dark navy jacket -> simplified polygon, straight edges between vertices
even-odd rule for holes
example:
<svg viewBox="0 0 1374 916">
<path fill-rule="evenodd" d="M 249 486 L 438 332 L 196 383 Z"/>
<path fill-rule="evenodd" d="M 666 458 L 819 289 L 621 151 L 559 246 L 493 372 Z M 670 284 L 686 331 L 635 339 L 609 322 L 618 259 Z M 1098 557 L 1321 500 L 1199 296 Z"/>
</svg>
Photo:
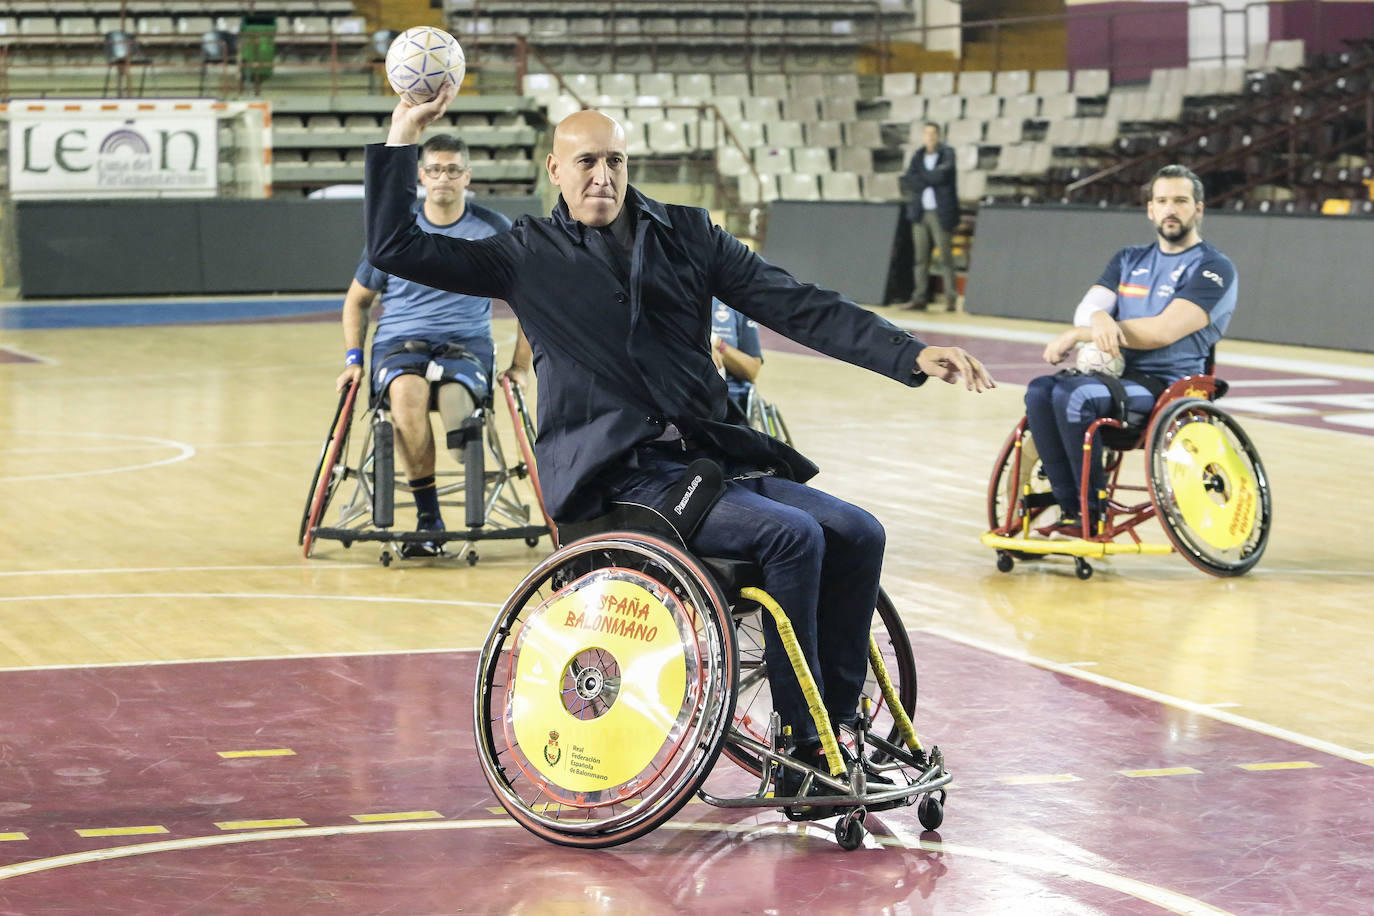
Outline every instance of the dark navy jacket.
<svg viewBox="0 0 1374 916">
<path fill-rule="evenodd" d="M 603 510 L 594 479 L 610 466 L 635 467 L 634 447 L 659 437 L 669 421 L 708 451 L 735 464 L 776 468 L 798 480 L 810 479 L 818 468 L 782 442 L 744 426 L 727 423 L 726 383 L 716 371 L 709 352 L 712 295 L 761 324 L 827 354 L 914 386 L 926 380 L 914 366 L 924 342 L 831 291 L 800 282 L 712 223 L 705 209 L 660 204 L 630 187 L 626 203 L 636 214 L 634 245 L 629 259 L 612 255 L 601 234 L 570 218 L 561 197 L 550 218 L 520 217 L 509 232 L 478 240 L 460 240 L 419 231 L 410 212 L 414 197 L 414 147 L 367 146 L 365 213 L 369 260 L 380 270 L 440 289 L 508 300 L 530 341 L 540 385 L 536 454 L 546 506 L 556 521 L 577 521 Z"/>
<path fill-rule="evenodd" d="M 922 200 L 924 189 L 932 186 L 935 194 L 937 218 L 942 228 L 948 231 L 953 230 L 958 224 L 960 212 L 957 191 L 955 154 L 952 148 L 944 144 L 937 144 L 937 160 L 933 169 L 926 169 L 924 159 L 926 152 L 924 145 L 918 146 L 900 180 L 901 187 L 909 195 L 906 207 L 908 218 L 914 223 L 920 223 L 924 212 Z"/>
</svg>

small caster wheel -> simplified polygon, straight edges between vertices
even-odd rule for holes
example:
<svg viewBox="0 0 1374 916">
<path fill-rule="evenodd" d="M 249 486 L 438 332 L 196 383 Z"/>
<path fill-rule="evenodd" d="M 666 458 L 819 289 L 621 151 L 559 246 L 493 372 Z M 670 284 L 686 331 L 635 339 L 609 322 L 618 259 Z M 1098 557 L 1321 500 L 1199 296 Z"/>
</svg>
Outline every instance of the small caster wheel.
<svg viewBox="0 0 1374 916">
<path fill-rule="evenodd" d="M 1075 573 L 1080 580 L 1088 580 L 1093 574 L 1093 568 L 1088 561 L 1080 557 L 1075 558 Z"/>
<path fill-rule="evenodd" d="M 835 835 L 838 843 L 845 851 L 851 851 L 860 847 L 866 834 L 863 823 L 866 817 L 866 809 L 861 807 L 852 810 L 841 817 L 837 822 L 835 828 Z"/>
<path fill-rule="evenodd" d="M 1011 554 L 1006 551 L 998 551 L 997 556 L 996 566 L 998 570 L 1003 573 L 1010 573 L 1014 567 L 1015 562 Z"/>
<path fill-rule="evenodd" d="M 350 539 L 344 539 L 340 542 L 345 549 L 350 549 L 354 542 Z"/>
<path fill-rule="evenodd" d="M 479 557 L 476 551 L 470 551 L 467 555 L 466 559 L 467 563 L 470 567 L 474 566 L 479 562 Z"/>
<path fill-rule="evenodd" d="M 918 818 L 923 827 L 928 830 L 937 830 L 943 822 L 943 807 L 941 801 L 928 793 L 919 800 L 917 810 Z"/>
<path fill-rule="evenodd" d="M 380 562 L 384 567 L 388 567 L 392 564 L 393 556 L 389 550 L 383 550 L 380 555 Z"/>
<path fill-rule="evenodd" d="M 525 537 L 525 543 L 528 547 L 532 548 L 537 546 L 539 539 L 536 537 Z"/>
</svg>

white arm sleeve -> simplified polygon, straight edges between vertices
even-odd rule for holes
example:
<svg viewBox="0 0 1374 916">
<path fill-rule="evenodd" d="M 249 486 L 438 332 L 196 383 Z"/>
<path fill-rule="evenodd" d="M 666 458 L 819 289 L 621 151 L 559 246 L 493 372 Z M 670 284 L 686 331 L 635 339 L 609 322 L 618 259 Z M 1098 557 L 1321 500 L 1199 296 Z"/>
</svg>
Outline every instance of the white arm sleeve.
<svg viewBox="0 0 1374 916">
<path fill-rule="evenodd" d="M 1105 311 L 1114 315 L 1117 302 L 1117 294 L 1099 285 L 1093 285 L 1088 291 L 1076 309 L 1073 322 L 1075 326 L 1084 327 L 1091 326 L 1091 315 L 1097 311 Z"/>
</svg>

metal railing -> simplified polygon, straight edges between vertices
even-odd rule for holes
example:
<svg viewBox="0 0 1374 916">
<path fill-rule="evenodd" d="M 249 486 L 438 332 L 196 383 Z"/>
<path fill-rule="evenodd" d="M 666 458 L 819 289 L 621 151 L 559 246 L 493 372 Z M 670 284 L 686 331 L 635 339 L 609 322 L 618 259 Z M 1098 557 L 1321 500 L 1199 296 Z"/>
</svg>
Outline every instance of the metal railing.
<svg viewBox="0 0 1374 916">
<path fill-rule="evenodd" d="M 1069 199 L 1115 182 L 1146 178 L 1159 167 L 1186 157 L 1194 171 L 1200 174 L 1225 168 L 1238 160 L 1282 142 L 1287 144 L 1282 167 L 1269 170 L 1264 175 L 1210 196 L 1213 205 L 1238 197 L 1269 180 L 1286 175 L 1295 183 L 1303 155 L 1298 139 L 1336 121 L 1352 119 L 1352 105 L 1359 104 L 1363 109 L 1364 130 L 1333 146 L 1316 137 L 1320 156 L 1331 155 L 1363 144 L 1367 155 L 1374 155 L 1374 55 L 1357 59 L 1348 66 L 1313 78 L 1295 80 L 1278 94 L 1261 97 L 1219 119 L 1187 131 L 1136 156 L 1126 158 L 1065 186 L 1064 193 Z M 1202 138 L 1249 128 L 1248 142 L 1199 157 L 1185 152 L 1197 147 Z M 1343 94 L 1322 98 L 1328 90 L 1339 89 L 1363 79 L 1363 94 Z M 1264 130 L 1265 120 L 1277 121 L 1277 125 Z"/>
<path fill-rule="evenodd" d="M 556 46 L 581 50 L 589 56 L 598 51 L 611 71 L 621 64 L 644 60 L 650 70 L 658 70 L 665 55 L 684 50 L 689 63 L 696 56 L 703 65 L 712 61 L 714 52 L 725 51 L 740 54 L 743 71 L 755 72 L 757 60 L 766 55 L 776 59 L 774 72 L 788 72 L 790 65 L 807 61 L 807 49 L 831 47 L 875 50 L 885 58 L 889 29 L 884 24 L 895 15 L 878 0 L 833 0 L 825 5 L 774 0 L 694 0 L 686 7 L 674 0 L 663 0 L 661 17 L 645 11 L 654 8 L 654 0 L 605 0 L 595 8 L 595 20 L 609 24 L 608 28 L 551 33 L 532 28 L 525 32 L 500 29 L 501 19 L 526 19 L 537 22 L 540 10 L 522 10 L 516 16 L 511 6 L 484 5 L 477 0 L 460 15 L 450 15 L 450 25 L 473 24 L 474 29 L 453 29 L 471 59 L 480 58 L 485 49 L 507 47 L 520 38 L 550 49 Z M 618 27 L 622 11 L 634 11 L 624 18 L 648 19 L 707 20 L 713 27 L 699 31 L 666 33 Z M 790 19 L 849 22 L 853 31 L 800 33 L 793 29 L 765 29 L 762 23 Z M 549 9 L 553 19 L 584 21 L 593 17 Z M 492 20 L 490 33 L 477 32 L 475 25 L 484 18 Z M 726 21 L 738 23 L 738 30 L 720 27 Z"/>
</svg>

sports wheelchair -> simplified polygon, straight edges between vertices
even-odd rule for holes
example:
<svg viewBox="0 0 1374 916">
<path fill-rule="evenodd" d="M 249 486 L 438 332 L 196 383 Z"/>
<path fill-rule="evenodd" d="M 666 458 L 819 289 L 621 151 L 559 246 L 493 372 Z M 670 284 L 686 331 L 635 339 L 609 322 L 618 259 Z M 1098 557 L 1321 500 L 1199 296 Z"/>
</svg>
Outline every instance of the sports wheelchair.
<svg viewBox="0 0 1374 916">
<path fill-rule="evenodd" d="M 1033 537 L 1037 517 L 1055 503 L 1024 416 L 1006 439 L 994 466 L 987 493 L 988 530 L 981 542 L 997 551 L 997 569 L 1010 573 L 1017 560 L 1055 555 L 1072 556 L 1078 578 L 1088 580 L 1094 572 L 1088 558 L 1122 554 L 1166 554 L 1176 551 L 1202 572 L 1221 577 L 1241 575 L 1256 565 L 1264 551 L 1272 522 L 1270 487 L 1258 451 L 1236 421 L 1213 402 L 1225 395 L 1228 383 L 1213 376 L 1210 357 L 1206 373 L 1176 380 L 1161 393 L 1147 417 L 1099 418 L 1085 431 L 1084 455 L 1091 455 L 1095 437 L 1102 443 L 1101 459 L 1106 475 L 1106 488 L 1098 494 L 1103 510 L 1083 539 L 1055 540 Z M 1120 479 L 1126 452 L 1144 449 L 1145 484 L 1127 484 Z M 1136 529 L 1157 516 L 1170 543 L 1145 543 Z M 1080 484 L 1080 518 L 1089 520 L 1090 466 L 1085 459 Z"/>
<path fill-rule="evenodd" d="M 866 812 L 916 803 L 919 821 L 932 831 L 942 823 L 948 774 L 939 747 L 923 748 L 911 724 L 918 696 L 915 662 L 905 629 L 887 595 L 880 591 L 870 641 L 868 674 L 856 727 L 833 730 L 784 611 L 759 587 L 761 571 L 748 562 L 694 556 L 652 510 L 618 503 L 611 516 L 558 531 L 565 544 L 528 574 L 506 602 L 491 629 L 479 658 L 474 711 L 477 744 L 484 775 L 500 803 L 519 824 L 544 840 L 575 847 L 609 847 L 641 837 L 670 819 L 694 794 L 715 807 L 779 807 L 793 821 L 838 816 L 834 836 L 845 850 L 862 845 Z M 808 699 L 826 754 L 823 770 L 789 756 L 793 742 L 773 711 L 763 652 L 762 613 L 772 614 Z M 758 780 L 752 794 L 724 798 L 701 788 L 721 753 Z M 795 796 L 775 797 L 769 788 L 785 767 L 801 782 Z"/>
<path fill-rule="evenodd" d="M 764 399 L 758 390 L 757 385 L 750 384 L 743 408 L 749 426 L 754 429 L 780 440 L 791 446 L 793 442 L 791 435 L 779 409 L 775 404 Z"/>
<path fill-rule="evenodd" d="M 486 539 L 523 539 L 530 548 L 553 529 L 550 518 L 543 514 L 542 524 L 531 524 L 531 508 L 514 486 L 516 479 L 529 478 L 542 515 L 543 501 L 533 469 L 534 428 L 520 386 L 503 377 L 501 384 L 522 460 L 508 465 L 497 429 L 492 401 L 488 398 L 465 424 L 470 431 L 463 443 L 464 468 L 460 471 L 437 471 L 441 507 L 463 506 L 465 526 L 446 531 L 393 531 L 396 488 L 404 486 L 394 469 L 394 432 L 387 409 L 374 405 L 367 412 L 357 463 L 349 464 L 349 447 L 356 401 L 362 382 L 356 380 L 341 393 L 310 484 L 297 538 L 305 557 L 311 557 L 318 539 L 338 540 L 346 548 L 359 541 L 381 542 L 380 562 L 387 567 L 401 554 L 401 545 L 411 542 L 462 543 L 457 556 L 475 566 L 479 558 L 474 542 Z M 339 495 L 335 523 L 324 525 L 325 514 Z M 487 465 L 484 445 L 493 462 Z"/>
</svg>

